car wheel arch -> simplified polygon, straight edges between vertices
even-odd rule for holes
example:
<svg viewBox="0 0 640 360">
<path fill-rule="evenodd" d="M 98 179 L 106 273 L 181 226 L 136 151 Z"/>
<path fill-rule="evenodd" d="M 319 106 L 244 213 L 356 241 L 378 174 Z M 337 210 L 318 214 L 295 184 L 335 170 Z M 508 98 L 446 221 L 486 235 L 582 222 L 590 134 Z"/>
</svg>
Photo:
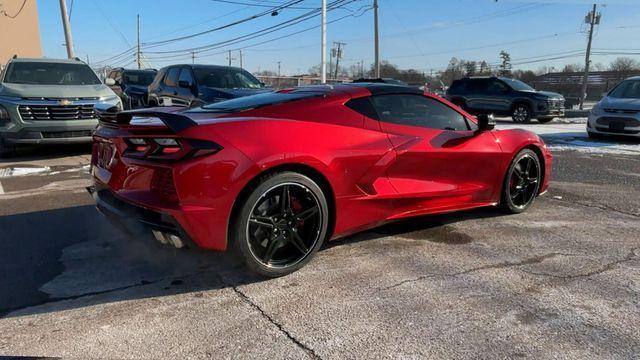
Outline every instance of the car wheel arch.
<svg viewBox="0 0 640 360">
<path fill-rule="evenodd" d="M 329 207 L 329 222 L 327 230 L 327 240 L 332 237 L 335 229 L 336 219 L 336 203 L 335 194 L 330 182 L 326 176 L 319 170 L 309 165 L 300 163 L 283 163 L 268 168 L 254 175 L 243 187 L 234 201 L 227 223 L 227 240 L 233 239 L 234 222 L 237 220 L 237 216 L 241 209 L 244 201 L 250 195 L 252 190 L 262 181 L 266 178 L 274 174 L 285 172 L 293 172 L 301 174 L 308 177 L 312 180 L 317 183 L 324 193 Z"/>
<path fill-rule="evenodd" d="M 521 148 L 517 151 L 514 154 L 515 157 L 521 150 L 527 149 L 531 150 L 535 153 L 539 160 L 540 164 L 540 169 L 541 173 L 540 184 L 544 184 L 545 180 L 546 168 L 546 163 L 544 155 L 541 148 L 537 145 L 532 143 Z"/>
</svg>

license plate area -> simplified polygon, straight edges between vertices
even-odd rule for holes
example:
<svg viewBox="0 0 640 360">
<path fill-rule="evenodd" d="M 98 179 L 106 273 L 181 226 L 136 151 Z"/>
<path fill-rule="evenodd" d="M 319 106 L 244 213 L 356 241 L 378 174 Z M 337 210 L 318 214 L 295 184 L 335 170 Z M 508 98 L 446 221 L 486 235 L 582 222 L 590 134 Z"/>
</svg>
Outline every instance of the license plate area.
<svg viewBox="0 0 640 360">
<path fill-rule="evenodd" d="M 609 124 L 609 129 L 615 131 L 623 131 L 625 128 L 625 121 L 611 121 Z"/>
</svg>

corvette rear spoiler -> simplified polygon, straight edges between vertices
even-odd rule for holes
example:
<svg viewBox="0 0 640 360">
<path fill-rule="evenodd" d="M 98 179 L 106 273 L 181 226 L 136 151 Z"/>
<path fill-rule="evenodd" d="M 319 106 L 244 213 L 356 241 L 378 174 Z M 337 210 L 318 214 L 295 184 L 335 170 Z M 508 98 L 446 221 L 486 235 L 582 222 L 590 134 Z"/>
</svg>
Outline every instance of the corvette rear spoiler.
<svg viewBox="0 0 640 360">
<path fill-rule="evenodd" d="M 151 121 L 154 119 L 158 119 L 168 127 L 173 133 L 178 133 L 199 124 L 187 116 L 181 114 L 169 112 L 159 111 L 152 109 L 146 109 L 121 111 L 115 106 L 108 104 L 96 104 L 94 109 L 100 122 L 106 125 L 125 125 L 130 124 L 133 118 L 148 119 Z"/>
</svg>

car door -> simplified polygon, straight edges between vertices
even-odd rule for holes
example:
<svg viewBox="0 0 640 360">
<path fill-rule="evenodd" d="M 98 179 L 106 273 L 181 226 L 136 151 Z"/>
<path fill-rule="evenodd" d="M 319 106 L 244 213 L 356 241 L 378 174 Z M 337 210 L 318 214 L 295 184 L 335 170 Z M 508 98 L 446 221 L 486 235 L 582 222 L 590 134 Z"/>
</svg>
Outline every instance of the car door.
<svg viewBox="0 0 640 360">
<path fill-rule="evenodd" d="M 183 67 L 180 71 L 178 79 L 178 85 L 176 98 L 180 100 L 180 105 L 191 106 L 191 105 L 195 98 L 195 93 L 198 93 L 195 89 L 195 83 L 193 75 L 191 68 L 187 67 Z"/>
<path fill-rule="evenodd" d="M 493 112 L 500 113 L 508 113 L 510 109 L 511 97 L 510 93 L 511 89 L 502 81 L 498 79 L 488 79 L 487 95 L 487 108 Z"/>
<path fill-rule="evenodd" d="M 159 104 L 162 106 L 172 106 L 181 105 L 181 102 L 177 95 L 178 95 L 178 78 L 180 71 L 180 67 L 170 67 L 167 71 L 163 80 L 162 81 L 158 90 L 158 94 Z"/>
<path fill-rule="evenodd" d="M 495 202 L 502 179 L 494 177 L 498 170 L 501 156 L 501 149 L 491 131 L 477 131 L 477 125 L 461 113 L 436 98 L 418 94 L 390 94 L 372 96 L 371 101 L 376 112 L 382 130 L 386 132 L 396 152 L 396 159 L 387 167 L 387 176 L 400 197 L 406 201 L 398 201 L 399 212 L 428 212 L 450 208 L 457 209 L 480 204 Z"/>
</svg>

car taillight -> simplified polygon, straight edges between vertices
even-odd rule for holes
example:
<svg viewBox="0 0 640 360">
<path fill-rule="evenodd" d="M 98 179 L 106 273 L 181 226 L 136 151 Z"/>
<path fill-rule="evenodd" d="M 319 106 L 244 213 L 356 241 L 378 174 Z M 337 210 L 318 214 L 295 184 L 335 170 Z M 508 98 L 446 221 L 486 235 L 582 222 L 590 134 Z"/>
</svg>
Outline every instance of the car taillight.
<svg viewBox="0 0 640 360">
<path fill-rule="evenodd" d="M 167 161 L 173 161 L 213 154 L 221 150 L 223 148 L 216 143 L 205 140 L 170 138 L 141 137 L 139 138 L 126 138 L 125 140 L 127 147 L 123 155 L 127 157 Z"/>
</svg>

